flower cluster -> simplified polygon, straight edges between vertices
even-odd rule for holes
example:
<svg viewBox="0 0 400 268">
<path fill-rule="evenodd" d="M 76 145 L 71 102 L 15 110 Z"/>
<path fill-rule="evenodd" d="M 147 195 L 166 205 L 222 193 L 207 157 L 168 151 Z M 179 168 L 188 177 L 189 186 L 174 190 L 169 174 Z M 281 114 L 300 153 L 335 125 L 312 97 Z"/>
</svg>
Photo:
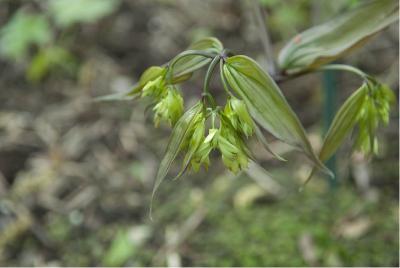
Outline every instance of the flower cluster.
<svg viewBox="0 0 400 268">
<path fill-rule="evenodd" d="M 182 115 L 184 107 L 183 99 L 176 87 L 176 86 L 167 83 L 165 78 L 165 74 L 161 73 L 159 76 L 154 79 L 147 82 L 144 86 L 142 90 L 141 96 L 144 97 L 148 96 L 153 99 L 154 103 L 156 103 L 153 109 L 154 113 L 154 123 L 157 128 L 161 121 L 168 122 L 170 126 L 174 125 Z"/>
<path fill-rule="evenodd" d="M 378 144 L 376 136 L 376 131 L 381 121 L 386 125 L 387 125 L 389 121 L 390 104 L 394 102 L 395 98 L 394 94 L 386 85 L 380 84 L 369 85 L 369 90 L 364 99 L 361 110 L 358 116 L 358 120 L 359 132 L 355 144 L 355 148 L 365 153 L 378 153 Z"/>
<path fill-rule="evenodd" d="M 247 167 L 249 161 L 250 153 L 245 144 L 245 139 L 253 135 L 254 131 L 254 123 L 249 113 L 245 103 L 243 101 L 231 96 L 229 97 L 225 106 L 221 109 L 220 107 L 208 108 L 202 103 L 196 104 L 201 106 L 197 113 L 193 115 L 187 134 L 186 140 L 183 141 L 180 149 L 186 151 L 182 172 L 188 167 L 195 171 L 199 170 L 202 165 L 207 170 L 210 163 L 210 153 L 214 150 L 218 150 L 221 154 L 222 160 L 225 166 L 230 170 L 235 173 Z M 183 99 L 178 90 L 175 86 L 166 81 L 167 70 L 159 68 L 155 68 L 144 75 L 145 79 L 140 93 L 141 97 L 148 97 L 152 99 L 154 104 L 153 110 L 155 126 L 159 126 L 160 122 L 167 122 L 173 127 L 181 117 L 184 109 Z M 211 117 L 211 126 L 207 128 L 207 123 Z M 218 128 L 215 124 L 219 124 Z M 204 134 L 208 131 L 207 135 Z"/>
<path fill-rule="evenodd" d="M 197 172 L 202 165 L 206 170 L 210 162 L 209 155 L 214 150 L 218 150 L 221 154 L 224 165 L 235 174 L 248 166 L 250 153 L 245 144 L 244 139 L 252 135 L 254 131 L 254 123 L 251 118 L 243 101 L 235 98 L 230 98 L 223 110 L 217 110 L 205 112 L 200 112 L 190 130 L 189 140 L 186 144 L 187 152 L 183 163 L 189 163 L 191 168 Z M 205 136 L 206 126 L 206 120 L 211 117 L 211 126 L 208 130 L 208 134 Z M 215 126 L 215 119 L 219 120 L 219 128 Z"/>
</svg>

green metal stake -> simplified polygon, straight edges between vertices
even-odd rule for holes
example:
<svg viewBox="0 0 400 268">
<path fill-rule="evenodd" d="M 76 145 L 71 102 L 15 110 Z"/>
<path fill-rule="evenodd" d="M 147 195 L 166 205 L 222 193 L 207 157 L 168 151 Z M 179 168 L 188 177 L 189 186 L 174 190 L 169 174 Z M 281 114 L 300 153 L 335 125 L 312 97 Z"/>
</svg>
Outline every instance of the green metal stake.
<svg viewBox="0 0 400 268">
<path fill-rule="evenodd" d="M 336 111 L 337 92 L 337 88 L 336 86 L 337 80 L 334 72 L 330 70 L 327 70 L 322 73 L 323 95 L 323 130 L 324 134 L 326 134 L 333 119 Z M 333 178 L 328 178 L 330 187 L 332 189 L 336 189 L 338 182 L 337 177 L 336 160 L 336 156 L 334 155 L 326 162 L 326 166 L 334 173 L 335 177 Z"/>
</svg>

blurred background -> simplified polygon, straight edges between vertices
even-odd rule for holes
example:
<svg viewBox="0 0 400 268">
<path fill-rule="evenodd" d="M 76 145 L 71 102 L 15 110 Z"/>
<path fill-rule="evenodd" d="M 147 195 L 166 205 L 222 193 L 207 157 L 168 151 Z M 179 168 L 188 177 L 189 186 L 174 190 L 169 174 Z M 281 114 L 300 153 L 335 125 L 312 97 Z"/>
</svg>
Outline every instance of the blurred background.
<svg viewBox="0 0 400 268">
<path fill-rule="evenodd" d="M 93 103 L 94 97 L 128 90 L 147 67 L 165 63 L 195 40 L 205 36 L 215 36 L 236 53 L 248 55 L 263 63 L 265 57 L 260 35 L 263 27 L 255 20 L 254 5 L 259 5 L 268 14 L 265 21 L 275 54 L 294 35 L 362 2 L 355 0 L 322 1 L 318 0 L 82 0 L 0 0 L 0 266 L 158 266 L 399 266 L 398 196 L 399 192 L 398 131 L 398 103 L 393 106 L 390 125 L 379 130 L 380 153 L 370 161 L 358 153 L 351 155 L 351 138 L 328 165 L 337 172 L 337 181 L 329 180 L 321 175 L 314 178 L 302 193 L 297 190 L 312 168 L 305 158 L 290 147 L 268 136 L 274 150 L 289 160 L 285 163 L 276 161 L 254 141 L 250 141 L 260 165 L 251 165 L 247 171 L 235 176 L 224 169 L 218 156 L 212 159 L 210 170 L 188 174 L 177 181 L 166 180 L 161 186 L 154 203 L 153 222 L 149 218 L 150 199 L 156 171 L 170 133 L 169 127 L 154 128 L 151 113 L 145 113 L 145 101 Z M 322 135 L 337 108 L 360 84 L 359 78 L 347 73 L 317 73 L 280 83 L 281 89 L 306 128 L 313 146 L 317 150 L 321 144 Z M 398 94 L 398 23 L 383 31 L 365 46 L 339 62 L 355 65 L 390 86 Z M 199 95 L 203 75 L 201 71 L 183 86 L 186 104 L 194 102 Z M 212 83 L 214 93 L 224 95 L 218 80 Z M 172 173 L 180 167 L 175 164 Z"/>
</svg>

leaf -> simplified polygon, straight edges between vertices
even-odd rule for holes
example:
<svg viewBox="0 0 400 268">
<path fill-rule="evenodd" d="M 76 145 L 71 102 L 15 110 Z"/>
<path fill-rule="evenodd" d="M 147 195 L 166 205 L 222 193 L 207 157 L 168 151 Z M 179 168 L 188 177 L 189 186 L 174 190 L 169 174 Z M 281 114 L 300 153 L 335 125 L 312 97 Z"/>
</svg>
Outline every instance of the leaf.
<svg viewBox="0 0 400 268">
<path fill-rule="evenodd" d="M 357 122 L 360 111 L 362 108 L 367 91 L 367 85 L 363 84 L 359 89 L 350 96 L 338 111 L 334 118 L 325 138 L 321 149 L 319 154 L 319 158 L 323 161 L 327 160 L 333 155 Z"/>
<path fill-rule="evenodd" d="M 290 73 L 294 73 L 313 68 L 332 61 L 348 53 L 352 50 L 361 46 L 373 36 L 377 32 L 398 19 L 398 13 L 399 5 L 397 0 L 374 0 L 369 1 L 350 11 L 341 15 L 337 16 L 332 20 L 318 26 L 313 27 L 294 37 L 280 52 L 278 58 L 278 63 L 281 69 Z"/>
<path fill-rule="evenodd" d="M 112 243 L 110 247 L 105 254 L 103 258 L 103 265 L 108 266 L 116 267 L 124 265 L 127 260 L 133 255 L 137 247 L 130 241 L 128 232 L 120 230 L 117 234 Z"/>
<path fill-rule="evenodd" d="M 212 59 L 203 56 L 195 55 L 189 55 L 191 56 L 186 56 L 178 60 L 174 66 L 174 77 L 186 75 L 210 63 Z M 223 50 L 223 46 L 221 42 L 217 38 L 211 37 L 206 37 L 195 42 L 189 46 L 187 50 L 196 50 L 212 52 L 218 53 Z"/>
<path fill-rule="evenodd" d="M 41 80 L 51 71 L 56 68 L 60 68 L 67 72 L 72 73 L 76 67 L 76 63 L 75 59 L 68 51 L 61 47 L 55 46 L 43 49 L 36 54 L 32 60 L 27 72 L 27 76 L 30 81 L 37 82 Z"/>
<path fill-rule="evenodd" d="M 364 102 L 368 89 L 367 84 L 363 84 L 360 88 L 351 95 L 341 107 L 336 114 L 328 131 L 325 138 L 321 149 L 319 154 L 319 158 L 323 161 L 327 161 L 336 151 L 343 142 L 346 137 L 351 131 L 359 119 L 359 114 L 363 107 Z M 311 179 L 317 170 L 314 168 L 306 180 L 303 185 L 307 184 Z"/>
<path fill-rule="evenodd" d="M 262 70 L 260 66 L 255 61 L 248 57 L 241 55 L 228 58 L 222 69 L 228 83 L 245 102 L 249 109 L 250 113 L 256 122 L 276 137 L 287 143 L 292 145 L 304 152 L 315 164 L 319 168 L 330 174 L 331 173 L 321 162 L 315 154 L 307 138 L 305 131 L 296 115 L 289 105 L 279 88 L 270 76 Z"/>
<path fill-rule="evenodd" d="M 48 3 L 50 13 L 54 18 L 57 24 L 62 27 L 67 27 L 75 23 L 91 23 L 96 21 L 110 14 L 116 10 L 120 4 L 119 0 L 54 0 L 49 0 Z"/>
<path fill-rule="evenodd" d="M 168 173 L 172 163 L 179 153 L 184 146 L 183 146 L 188 139 L 191 133 L 190 129 L 191 130 L 195 122 L 196 115 L 202 111 L 202 106 L 200 102 L 199 102 L 185 113 L 183 115 L 178 121 L 174 127 L 169 141 L 166 150 L 165 154 L 160 164 L 157 174 L 155 183 L 152 194 L 152 201 L 158 188 Z"/>
<path fill-rule="evenodd" d="M 0 53 L 10 59 L 16 59 L 25 57 L 31 45 L 42 45 L 50 41 L 52 37 L 52 33 L 49 25 L 46 19 L 43 15 L 39 15 L 29 14 L 24 11 L 18 11 L 0 31 Z"/>
</svg>

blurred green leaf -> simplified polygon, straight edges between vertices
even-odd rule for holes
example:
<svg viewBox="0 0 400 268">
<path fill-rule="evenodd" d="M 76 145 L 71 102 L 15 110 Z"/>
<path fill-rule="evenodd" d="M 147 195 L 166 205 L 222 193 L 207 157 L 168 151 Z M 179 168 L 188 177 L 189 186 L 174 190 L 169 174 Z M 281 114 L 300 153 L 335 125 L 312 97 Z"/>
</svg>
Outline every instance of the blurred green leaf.
<svg viewBox="0 0 400 268">
<path fill-rule="evenodd" d="M 268 7 L 274 7 L 280 3 L 278 2 L 282 2 L 279 0 L 259 0 L 259 2 L 263 5 L 264 5 Z"/>
<path fill-rule="evenodd" d="M 110 247 L 106 253 L 103 259 L 103 265 L 108 266 L 116 267 L 124 265 L 131 255 L 132 256 L 135 250 L 135 246 L 133 244 L 130 240 L 127 231 L 120 230 L 115 237 Z"/>
<path fill-rule="evenodd" d="M 67 27 L 75 23 L 91 23 L 96 21 L 110 14 L 117 9 L 120 3 L 120 0 L 49 0 L 48 3 L 50 13 L 53 15 L 56 22 L 59 26 L 63 27 Z"/>
<path fill-rule="evenodd" d="M 32 60 L 27 73 L 27 77 L 30 81 L 37 82 L 44 78 L 44 76 L 48 74 L 53 68 L 60 68 L 72 73 L 76 65 L 74 57 L 66 50 L 60 47 L 54 46 L 42 50 L 37 53 Z"/>
<path fill-rule="evenodd" d="M 227 58 L 223 70 L 227 81 L 233 89 L 246 103 L 253 118 L 264 128 L 276 137 L 294 146 L 302 151 L 321 169 L 328 173 L 330 172 L 320 161 L 314 152 L 306 135 L 305 131 L 296 115 L 289 105 L 279 88 L 270 76 L 262 70 L 262 68 L 253 60 L 247 56 L 239 55 Z"/>
<path fill-rule="evenodd" d="M 302 3 L 297 3 L 298 7 L 293 9 L 292 5 L 286 4 L 282 5 L 278 8 L 276 10 L 272 17 L 272 25 L 277 27 L 278 31 L 284 31 L 291 34 L 284 37 L 287 39 L 296 32 L 296 27 L 305 24 L 307 16 L 305 13 L 305 9 L 302 5 Z"/>
<path fill-rule="evenodd" d="M 279 52 L 278 63 L 281 69 L 292 73 L 319 66 L 332 61 L 341 56 L 362 45 L 378 31 L 382 29 L 398 19 L 398 13 L 399 5 L 397 0 L 375 0 L 363 3 L 360 6 L 334 18 L 334 19 L 323 24 L 312 28 L 296 36 Z"/>
<path fill-rule="evenodd" d="M 50 41 L 52 37 L 52 33 L 47 21 L 43 15 L 39 15 L 29 14 L 23 11 L 18 11 L 0 31 L 0 54 L 1 54 L 10 59 L 16 59 L 25 57 L 31 45 L 42 45 Z"/>
<path fill-rule="evenodd" d="M 181 58 L 174 64 L 173 75 L 175 77 L 187 75 L 211 62 L 212 58 L 207 58 L 203 56 L 192 55 L 190 56 L 186 56 Z M 223 46 L 221 42 L 216 38 L 212 37 L 208 37 L 199 40 L 190 45 L 186 50 L 196 50 L 212 52 L 218 53 L 223 50 Z"/>
</svg>

